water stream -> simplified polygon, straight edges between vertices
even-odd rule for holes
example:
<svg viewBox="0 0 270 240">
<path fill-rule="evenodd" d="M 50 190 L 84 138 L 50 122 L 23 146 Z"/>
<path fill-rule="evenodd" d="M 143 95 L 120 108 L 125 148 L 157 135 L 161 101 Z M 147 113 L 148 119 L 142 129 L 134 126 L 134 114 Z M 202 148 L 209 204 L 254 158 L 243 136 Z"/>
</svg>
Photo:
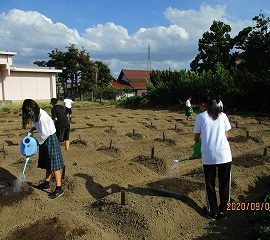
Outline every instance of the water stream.
<svg viewBox="0 0 270 240">
<path fill-rule="evenodd" d="M 18 177 L 12 184 L 7 190 L 6 188 L 6 195 L 13 196 L 20 195 L 28 191 L 29 187 L 27 183 L 26 178 L 25 172 L 29 159 L 30 158 L 26 158 L 25 161 L 24 166 L 22 171 L 19 175 Z"/>
</svg>

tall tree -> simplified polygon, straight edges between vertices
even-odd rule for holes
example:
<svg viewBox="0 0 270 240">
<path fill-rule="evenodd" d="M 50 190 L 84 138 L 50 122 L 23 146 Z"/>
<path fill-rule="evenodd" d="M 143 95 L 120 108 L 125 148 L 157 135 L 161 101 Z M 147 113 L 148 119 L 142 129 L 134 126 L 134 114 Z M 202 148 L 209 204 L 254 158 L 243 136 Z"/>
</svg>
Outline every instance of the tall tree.
<svg viewBox="0 0 270 240">
<path fill-rule="evenodd" d="M 110 70 L 107 65 L 100 61 L 95 61 L 94 64 L 96 64 L 98 71 L 98 80 L 99 84 L 97 84 L 101 87 L 108 84 L 112 79 L 111 73 Z"/>
<path fill-rule="evenodd" d="M 239 68 L 241 69 L 246 68 L 250 72 L 254 74 L 264 75 L 270 71 L 270 18 L 265 16 L 265 15 L 261 13 L 252 19 L 256 26 L 244 28 L 234 39 L 236 48 L 242 50 L 238 54 L 238 58 L 240 61 Z"/>
<path fill-rule="evenodd" d="M 50 60 L 46 61 L 45 60 L 39 61 L 35 61 L 34 64 L 35 64 L 42 67 L 54 67 L 58 69 L 62 69 L 62 73 L 59 73 L 57 79 L 57 81 L 61 86 L 64 91 L 64 95 L 66 95 L 66 88 L 68 76 L 67 68 L 65 66 L 65 56 L 64 52 L 61 51 L 56 48 L 49 53 L 48 53 Z M 59 88 L 58 89 L 59 91 Z"/>
<path fill-rule="evenodd" d="M 78 86 L 79 68 L 79 49 L 76 48 L 74 44 L 69 44 L 71 45 L 67 47 L 67 53 L 66 51 L 64 57 L 65 61 L 65 65 L 68 75 L 68 83 L 70 83 L 70 93 L 72 97 L 79 97 Z"/>
<path fill-rule="evenodd" d="M 94 86 L 95 82 L 94 75 L 95 73 L 93 67 L 93 61 L 90 60 L 90 57 L 88 53 L 84 54 L 86 53 L 82 51 L 81 50 L 79 59 L 80 63 L 79 65 L 80 77 L 80 86 L 81 94 L 83 94 L 92 93 L 94 90 Z"/>
<path fill-rule="evenodd" d="M 197 72 L 201 72 L 210 70 L 215 71 L 215 65 L 220 62 L 226 69 L 230 69 L 234 64 L 233 55 L 229 52 L 232 50 L 233 46 L 232 38 L 230 37 L 229 33 L 231 30 L 230 26 L 220 21 L 214 21 L 210 28 L 211 31 L 209 33 L 208 31 L 204 33 L 202 38 L 200 39 L 198 44 L 199 48 L 198 47 L 199 52 L 195 58 L 190 65 L 191 70 Z"/>
<path fill-rule="evenodd" d="M 89 55 L 84 48 L 80 50 L 76 48 L 74 44 L 70 44 L 70 45 L 66 47 L 67 51 L 63 52 L 57 49 L 52 50 L 49 54 L 50 60 L 46 61 L 35 61 L 34 64 L 45 67 L 55 67 L 64 71 L 58 75 L 58 80 L 62 87 L 64 91 L 64 95 L 70 95 L 73 97 L 80 98 L 81 94 L 97 92 L 97 89 L 102 87 L 106 83 L 112 79 L 111 75 L 110 70 L 106 65 L 99 61 L 95 62 L 91 60 Z"/>
</svg>

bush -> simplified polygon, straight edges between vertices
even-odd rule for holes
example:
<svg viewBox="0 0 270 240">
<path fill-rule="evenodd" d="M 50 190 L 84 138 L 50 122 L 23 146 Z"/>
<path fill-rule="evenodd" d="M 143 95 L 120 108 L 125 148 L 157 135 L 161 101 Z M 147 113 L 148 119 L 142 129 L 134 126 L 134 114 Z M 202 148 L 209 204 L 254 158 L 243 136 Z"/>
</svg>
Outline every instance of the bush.
<svg viewBox="0 0 270 240">
<path fill-rule="evenodd" d="M 4 107 L 0 109 L 2 113 L 3 112 L 10 113 L 11 112 L 11 108 L 5 107 Z"/>
<path fill-rule="evenodd" d="M 117 105 L 125 107 L 133 108 L 137 108 L 145 106 L 146 102 L 146 100 L 144 96 L 136 96 L 132 97 L 124 98 L 120 100 L 118 100 Z"/>
</svg>

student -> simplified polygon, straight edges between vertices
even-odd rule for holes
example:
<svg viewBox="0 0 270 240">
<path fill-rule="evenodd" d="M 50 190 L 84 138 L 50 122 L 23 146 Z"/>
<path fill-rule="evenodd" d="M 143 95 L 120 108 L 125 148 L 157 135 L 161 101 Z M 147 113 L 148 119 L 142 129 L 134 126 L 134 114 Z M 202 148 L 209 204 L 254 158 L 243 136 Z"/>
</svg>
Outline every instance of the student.
<svg viewBox="0 0 270 240">
<path fill-rule="evenodd" d="M 190 97 L 186 100 L 185 107 L 186 107 L 185 111 L 186 119 L 188 120 L 190 116 L 191 116 L 193 111 L 192 108 L 191 101 L 191 97 Z"/>
<path fill-rule="evenodd" d="M 42 109 L 39 106 L 34 100 L 30 99 L 26 99 L 23 103 L 22 108 L 22 125 L 24 130 L 28 124 L 32 122 L 33 126 L 29 132 L 32 134 L 36 129 L 41 136 L 37 139 L 39 146 L 38 168 L 46 169 L 46 173 L 45 182 L 38 185 L 38 188 L 42 190 L 50 189 L 50 181 L 53 173 L 54 174 L 56 187 L 54 191 L 49 194 L 49 198 L 57 198 L 63 195 L 61 180 L 61 169 L 63 169 L 64 165 L 63 159 L 59 143 L 56 135 L 56 131 L 54 123 L 49 115 Z"/>
<path fill-rule="evenodd" d="M 67 98 L 65 98 L 64 101 L 65 106 L 66 114 L 70 122 L 71 122 L 72 108 L 73 103 L 74 103 L 71 99 Z"/>
<path fill-rule="evenodd" d="M 217 105 L 220 111 L 223 112 L 223 101 L 222 103 L 221 98 L 219 95 L 217 98 Z"/>
<path fill-rule="evenodd" d="M 231 168 L 232 156 L 230 146 L 227 137 L 228 132 L 231 128 L 227 115 L 221 111 L 217 106 L 216 100 L 208 98 L 203 98 L 200 102 L 200 107 L 201 113 L 197 115 L 194 128 L 194 139 L 197 143 L 201 138 L 201 146 L 203 166 L 205 178 L 206 198 L 206 213 L 207 217 L 213 220 L 217 218 L 223 219 L 227 219 L 227 204 L 230 199 L 231 175 Z M 219 188 L 219 195 L 220 203 L 218 207 L 215 187 L 216 171 L 218 172 Z"/>
<path fill-rule="evenodd" d="M 70 128 L 70 124 L 66 114 L 65 108 L 61 105 L 57 104 L 58 102 L 59 101 L 55 98 L 52 98 L 51 101 L 52 108 L 51 111 L 52 118 L 54 122 L 56 129 L 56 134 L 58 139 L 60 143 L 64 143 L 65 149 L 66 150 L 70 149 L 69 148 L 69 140 Z"/>
</svg>

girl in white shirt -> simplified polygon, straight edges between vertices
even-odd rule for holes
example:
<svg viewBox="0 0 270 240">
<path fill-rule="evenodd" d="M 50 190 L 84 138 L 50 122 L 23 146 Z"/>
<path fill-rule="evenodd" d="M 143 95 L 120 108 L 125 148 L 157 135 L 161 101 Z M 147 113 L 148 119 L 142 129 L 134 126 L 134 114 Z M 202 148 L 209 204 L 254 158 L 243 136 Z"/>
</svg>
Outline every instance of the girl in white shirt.
<svg viewBox="0 0 270 240">
<path fill-rule="evenodd" d="M 42 109 L 39 106 L 34 100 L 30 99 L 26 99 L 23 103 L 22 108 L 22 121 L 23 129 L 25 129 L 28 124 L 32 122 L 33 126 L 30 131 L 31 135 L 34 130 L 36 130 L 40 133 L 40 137 L 37 139 L 39 146 L 38 168 L 46 169 L 46 175 L 45 182 L 42 183 L 37 187 L 42 190 L 50 189 L 50 182 L 52 174 L 54 174 L 56 187 L 54 191 L 49 194 L 49 198 L 57 198 L 61 196 L 63 192 L 61 185 L 61 169 L 63 169 L 64 165 L 63 159 L 59 143 L 56 135 L 56 131 L 54 123 L 50 116 Z"/>
<path fill-rule="evenodd" d="M 213 220 L 217 218 L 227 218 L 227 204 L 230 199 L 231 173 L 231 167 L 232 157 L 229 143 L 227 139 L 227 133 L 231 128 L 227 115 L 218 108 L 216 100 L 207 97 L 200 100 L 200 107 L 201 113 L 197 115 L 194 128 L 194 139 L 197 143 L 201 138 L 202 147 L 201 147 L 204 172 L 205 177 L 206 199 L 206 203 L 207 217 Z M 218 207 L 215 189 L 215 184 L 216 172 L 218 172 L 220 205 Z"/>
<path fill-rule="evenodd" d="M 221 99 L 219 95 L 217 98 L 217 105 L 221 112 L 223 111 L 223 101 L 222 103 Z"/>
<path fill-rule="evenodd" d="M 70 122 L 71 122 L 72 108 L 73 103 L 74 103 L 71 99 L 67 98 L 65 98 L 64 101 L 65 108 L 67 116 Z"/>
<path fill-rule="evenodd" d="M 192 108 L 191 101 L 191 97 L 189 97 L 186 101 L 185 108 L 186 106 L 185 111 L 186 119 L 188 120 L 190 116 L 191 116 L 193 111 Z"/>
</svg>

